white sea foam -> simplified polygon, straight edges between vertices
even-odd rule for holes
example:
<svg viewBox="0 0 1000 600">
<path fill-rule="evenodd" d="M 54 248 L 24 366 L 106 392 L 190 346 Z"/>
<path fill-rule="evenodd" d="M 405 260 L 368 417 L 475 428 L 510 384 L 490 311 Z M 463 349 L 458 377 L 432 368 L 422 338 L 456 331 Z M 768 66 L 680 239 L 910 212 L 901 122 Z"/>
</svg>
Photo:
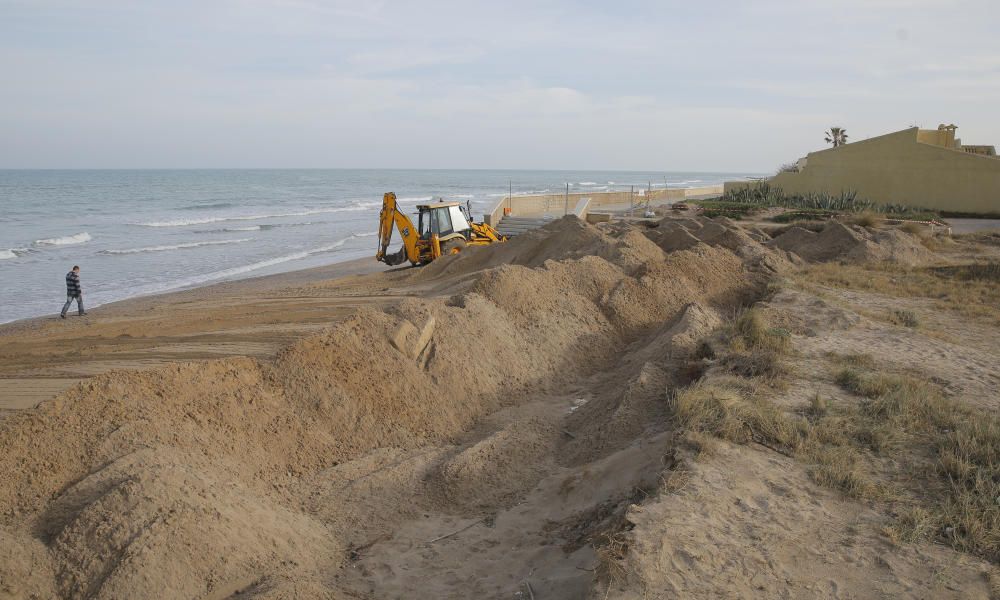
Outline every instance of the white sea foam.
<svg viewBox="0 0 1000 600">
<path fill-rule="evenodd" d="M 586 181 L 582 182 L 579 182 L 579 185 L 584 186 L 592 186 L 597 185 L 596 182 Z"/>
<path fill-rule="evenodd" d="M 449 197 L 457 198 L 470 199 L 475 197 L 475 195 L 471 194 L 453 194 Z"/>
<path fill-rule="evenodd" d="M 324 223 L 320 222 L 279 223 L 275 224 L 265 224 L 242 227 L 234 227 L 210 229 L 202 229 L 194 230 L 193 233 L 204 234 L 237 233 L 243 232 L 272 230 L 278 228 L 308 226 Z"/>
<path fill-rule="evenodd" d="M 184 280 L 173 285 L 168 289 L 173 289 L 197 285 L 212 281 L 231 278 L 265 268 L 292 261 L 304 259 L 310 256 L 333 251 L 343 246 L 353 239 L 378 235 L 377 232 L 353 234 L 333 243 L 260 261 L 239 267 L 235 267 L 201 275 Z"/>
<path fill-rule="evenodd" d="M 100 254 L 119 255 L 166 251 L 195 248 L 204 246 L 223 245 L 241 243 L 250 241 L 250 237 L 245 239 L 222 240 L 186 243 L 174 245 L 166 245 L 119 250 L 109 250 L 101 251 Z"/>
<path fill-rule="evenodd" d="M 135 225 L 150 227 L 179 227 L 231 221 L 244 221 L 274 218 L 279 218 L 343 212 L 353 212 L 367 210 L 373 207 L 371 203 L 357 203 L 351 206 L 330 208 L 312 209 L 282 213 L 209 217 L 194 219 L 180 219 L 176 220 L 135 223 Z"/>
<path fill-rule="evenodd" d="M 36 240 L 34 244 L 38 246 L 53 246 L 70 245 L 84 243 L 92 239 L 88 232 L 82 232 L 81 233 L 69 236 Z"/>
<path fill-rule="evenodd" d="M 14 251 L 9 249 L 0 250 L 0 260 L 13 259 L 17 258 L 18 256 Z"/>
<path fill-rule="evenodd" d="M 549 189 L 543 189 L 541 190 L 533 190 L 513 192 L 513 197 L 547 194 L 552 191 Z M 494 193 L 486 194 L 487 197 L 492 197 L 496 198 L 501 197 L 507 197 L 509 193 L 503 192 L 505 193 Z"/>
</svg>

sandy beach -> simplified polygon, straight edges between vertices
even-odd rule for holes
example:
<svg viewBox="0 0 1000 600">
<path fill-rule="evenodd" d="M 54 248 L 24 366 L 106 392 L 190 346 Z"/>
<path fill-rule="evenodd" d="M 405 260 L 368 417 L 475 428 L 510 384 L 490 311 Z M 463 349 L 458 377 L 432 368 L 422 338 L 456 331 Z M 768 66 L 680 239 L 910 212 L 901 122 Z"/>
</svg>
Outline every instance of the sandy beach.
<svg viewBox="0 0 1000 600">
<path fill-rule="evenodd" d="M 86 317 L 78 317 L 73 310 L 65 321 L 59 318 L 56 298 L 52 315 L 0 325 L 0 412 L 28 408 L 50 398 L 83 379 L 114 369 L 138 369 L 159 366 L 168 362 L 238 356 L 270 357 L 289 342 L 329 326 L 362 306 L 384 306 L 399 299 L 379 292 L 365 275 L 387 270 L 373 259 L 360 259 L 316 268 L 216 284 L 193 289 L 126 300 L 91 309 Z"/>
<path fill-rule="evenodd" d="M 995 238 L 927 239 L 897 228 L 870 228 L 832 222 L 821 229 L 742 227 L 728 220 L 682 215 L 644 223 L 611 222 L 595 227 L 570 216 L 503 244 L 466 250 L 421 268 L 386 270 L 372 259 L 120 302 L 95 309 L 87 318 L 37 318 L 0 327 L 0 382 L 5 412 L 0 424 L 0 592 L 13 598 L 404 598 L 414 594 L 438 598 L 897 597 L 988 598 L 996 585 L 993 543 L 940 511 L 961 496 L 913 459 L 928 442 L 947 448 L 948 432 L 914 440 L 900 433 L 903 423 L 888 419 L 863 430 L 844 425 L 874 418 L 857 392 L 874 376 L 917 389 L 950 420 L 947 432 L 990 418 L 998 396 L 995 285 L 968 279 L 961 312 L 946 295 L 908 296 L 898 277 L 945 284 L 960 265 L 998 260 Z"/>
</svg>

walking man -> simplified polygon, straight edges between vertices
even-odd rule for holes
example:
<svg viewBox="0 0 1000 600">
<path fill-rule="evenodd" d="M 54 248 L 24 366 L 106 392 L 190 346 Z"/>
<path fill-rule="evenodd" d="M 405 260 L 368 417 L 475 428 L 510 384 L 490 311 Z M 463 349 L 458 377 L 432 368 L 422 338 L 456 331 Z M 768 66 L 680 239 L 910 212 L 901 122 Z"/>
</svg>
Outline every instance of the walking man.
<svg viewBox="0 0 1000 600">
<path fill-rule="evenodd" d="M 72 270 L 66 275 L 67 295 L 67 300 L 61 312 L 61 318 L 65 319 L 68 310 L 74 300 L 76 300 L 80 317 L 87 314 L 84 308 L 82 297 L 82 291 L 79 274 L 80 270 L 80 266 L 74 266 Z"/>
</svg>

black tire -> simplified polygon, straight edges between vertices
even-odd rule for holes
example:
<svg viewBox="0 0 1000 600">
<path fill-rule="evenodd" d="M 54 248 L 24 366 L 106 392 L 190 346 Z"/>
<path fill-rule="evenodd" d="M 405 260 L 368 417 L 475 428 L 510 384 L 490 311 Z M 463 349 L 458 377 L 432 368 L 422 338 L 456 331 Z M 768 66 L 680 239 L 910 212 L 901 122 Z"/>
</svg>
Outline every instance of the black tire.
<svg viewBox="0 0 1000 600">
<path fill-rule="evenodd" d="M 467 243 L 465 239 L 461 237 L 456 237 L 448 240 L 441 244 L 441 253 L 443 257 L 451 254 L 457 254 L 464 250 L 467 245 Z"/>
</svg>

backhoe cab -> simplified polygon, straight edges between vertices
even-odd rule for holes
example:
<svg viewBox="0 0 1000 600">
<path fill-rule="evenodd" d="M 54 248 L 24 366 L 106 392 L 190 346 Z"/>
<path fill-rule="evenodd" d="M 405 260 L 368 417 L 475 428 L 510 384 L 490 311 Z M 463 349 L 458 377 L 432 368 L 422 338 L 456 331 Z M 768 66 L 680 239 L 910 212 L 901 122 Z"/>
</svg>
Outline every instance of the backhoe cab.
<svg viewBox="0 0 1000 600">
<path fill-rule="evenodd" d="M 399 210 L 395 194 L 390 192 L 384 195 L 379 228 L 379 248 L 375 258 L 391 266 L 400 264 L 408 260 L 414 265 L 425 264 L 445 254 L 456 254 L 468 246 L 506 241 L 506 237 L 502 236 L 490 224 L 473 222 L 467 207 L 455 202 L 441 202 L 417 206 L 419 224 L 415 228 L 411 219 Z M 398 229 L 404 243 L 398 252 L 391 254 L 386 253 L 391 240 L 393 228 Z"/>
</svg>

